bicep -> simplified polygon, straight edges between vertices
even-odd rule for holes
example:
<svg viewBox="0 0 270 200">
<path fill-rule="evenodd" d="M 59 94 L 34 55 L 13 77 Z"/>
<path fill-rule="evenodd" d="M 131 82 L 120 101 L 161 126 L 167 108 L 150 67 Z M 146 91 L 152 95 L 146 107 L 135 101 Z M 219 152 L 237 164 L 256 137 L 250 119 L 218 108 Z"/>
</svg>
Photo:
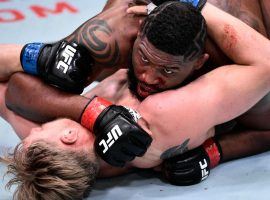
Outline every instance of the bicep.
<svg viewBox="0 0 270 200">
<path fill-rule="evenodd" d="M 17 115 L 6 107 L 5 96 L 6 91 L 7 87 L 7 84 L 1 83 L 0 86 L 0 113 L 1 117 L 9 123 L 12 127 L 18 136 L 18 137 L 22 139 L 28 136 L 29 133 L 32 128 L 39 126 L 39 125 L 23 118 Z"/>
<path fill-rule="evenodd" d="M 144 109 L 150 110 L 144 114 L 150 119 L 156 120 L 156 115 L 160 117 L 157 119 L 162 119 L 165 124 L 174 119 L 176 124 L 180 118 L 184 123 L 197 125 L 205 130 L 218 124 L 223 123 L 232 119 L 247 111 L 252 106 L 262 97 L 263 97 L 265 92 L 268 91 L 266 86 L 265 71 L 259 71 L 256 67 L 231 65 L 232 66 L 221 67 L 203 76 L 184 87 L 180 88 L 176 90 L 172 90 L 154 95 L 146 99 L 143 104 Z M 181 126 L 190 127 L 184 125 Z"/>
<path fill-rule="evenodd" d="M 215 108 L 218 107 L 219 98 L 217 98 L 219 93 L 216 89 L 211 87 L 211 85 L 205 84 L 205 87 L 201 87 L 201 84 L 193 83 L 189 85 L 176 90 L 168 91 L 153 95 L 145 100 L 141 105 L 139 109 L 145 119 L 150 125 L 155 124 L 159 124 L 162 126 L 165 124 L 170 124 L 175 127 L 175 130 L 181 130 L 190 128 L 190 124 L 195 124 L 197 128 L 201 130 L 203 129 L 208 130 L 211 126 L 215 125 L 217 112 Z M 202 80 L 198 81 L 202 83 Z"/>
</svg>

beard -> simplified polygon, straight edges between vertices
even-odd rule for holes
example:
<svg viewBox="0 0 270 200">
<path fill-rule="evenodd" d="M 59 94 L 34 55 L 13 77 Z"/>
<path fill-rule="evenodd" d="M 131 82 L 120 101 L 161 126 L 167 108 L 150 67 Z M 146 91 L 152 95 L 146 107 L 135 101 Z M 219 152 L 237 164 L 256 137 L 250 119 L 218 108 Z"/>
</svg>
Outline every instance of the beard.
<svg viewBox="0 0 270 200">
<path fill-rule="evenodd" d="M 138 83 L 139 81 L 135 75 L 134 70 L 134 68 L 132 62 L 132 56 L 130 56 L 130 58 L 128 60 L 128 69 L 127 73 L 128 87 L 132 95 L 140 101 L 144 100 L 147 97 L 143 97 L 138 94 L 137 89 Z M 169 90 L 174 90 L 184 86 L 196 79 L 191 75 L 185 79 L 182 83 L 180 83 L 173 87 L 166 89 L 157 91 L 157 93 Z"/>
<path fill-rule="evenodd" d="M 138 80 L 135 75 L 133 66 L 132 62 L 132 58 L 130 55 L 130 58 L 128 60 L 128 69 L 127 73 L 128 87 L 132 95 L 140 101 L 142 101 L 144 98 L 139 95 L 137 91 Z"/>
</svg>

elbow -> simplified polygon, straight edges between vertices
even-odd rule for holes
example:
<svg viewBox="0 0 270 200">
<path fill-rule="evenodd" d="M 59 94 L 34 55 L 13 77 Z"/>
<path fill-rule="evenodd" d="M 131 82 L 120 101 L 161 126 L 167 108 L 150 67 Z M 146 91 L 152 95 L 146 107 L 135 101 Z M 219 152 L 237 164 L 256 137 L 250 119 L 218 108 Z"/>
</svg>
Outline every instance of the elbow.
<svg viewBox="0 0 270 200">
<path fill-rule="evenodd" d="M 8 90 L 5 96 L 5 104 L 8 109 L 14 112 L 19 114 L 20 113 L 19 109 L 17 105 L 17 102 L 13 96 L 8 93 Z"/>
<path fill-rule="evenodd" d="M 5 104 L 6 106 L 9 110 L 14 111 L 14 105 L 13 101 L 7 93 L 6 92 L 5 99 Z"/>
<path fill-rule="evenodd" d="M 18 101 L 18 94 L 20 94 L 21 93 L 18 93 L 18 89 L 18 84 L 21 75 L 20 73 L 16 73 L 9 79 L 8 86 L 5 95 L 5 99 L 6 107 L 11 110 L 15 112 L 19 111 L 18 110 L 18 105 L 17 107 Z"/>
</svg>

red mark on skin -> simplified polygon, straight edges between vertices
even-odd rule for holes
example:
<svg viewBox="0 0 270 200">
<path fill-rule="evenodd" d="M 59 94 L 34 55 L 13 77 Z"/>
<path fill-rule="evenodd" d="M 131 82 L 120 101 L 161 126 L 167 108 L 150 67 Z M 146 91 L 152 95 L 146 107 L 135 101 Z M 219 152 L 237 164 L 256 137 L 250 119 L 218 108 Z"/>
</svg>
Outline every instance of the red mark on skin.
<svg viewBox="0 0 270 200">
<path fill-rule="evenodd" d="M 228 24 L 224 26 L 224 39 L 223 37 L 224 47 L 228 50 L 229 50 L 233 48 L 235 48 L 236 45 L 238 40 L 236 39 L 238 38 L 236 30 L 230 25 L 229 26 Z"/>
<path fill-rule="evenodd" d="M 161 85 L 165 85 L 166 84 L 165 80 L 160 77 L 158 77 L 158 84 Z"/>
</svg>

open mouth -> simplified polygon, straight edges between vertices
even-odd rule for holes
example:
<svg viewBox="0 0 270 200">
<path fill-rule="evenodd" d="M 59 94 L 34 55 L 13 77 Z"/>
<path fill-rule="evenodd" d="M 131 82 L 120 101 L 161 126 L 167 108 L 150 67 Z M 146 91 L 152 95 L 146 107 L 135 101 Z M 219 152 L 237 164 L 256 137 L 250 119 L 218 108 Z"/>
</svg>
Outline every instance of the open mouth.
<svg viewBox="0 0 270 200">
<path fill-rule="evenodd" d="M 144 98 L 145 98 L 150 95 L 157 92 L 157 89 L 145 84 L 141 82 L 140 81 L 137 85 L 137 92 L 139 95 L 140 96 Z"/>
</svg>

